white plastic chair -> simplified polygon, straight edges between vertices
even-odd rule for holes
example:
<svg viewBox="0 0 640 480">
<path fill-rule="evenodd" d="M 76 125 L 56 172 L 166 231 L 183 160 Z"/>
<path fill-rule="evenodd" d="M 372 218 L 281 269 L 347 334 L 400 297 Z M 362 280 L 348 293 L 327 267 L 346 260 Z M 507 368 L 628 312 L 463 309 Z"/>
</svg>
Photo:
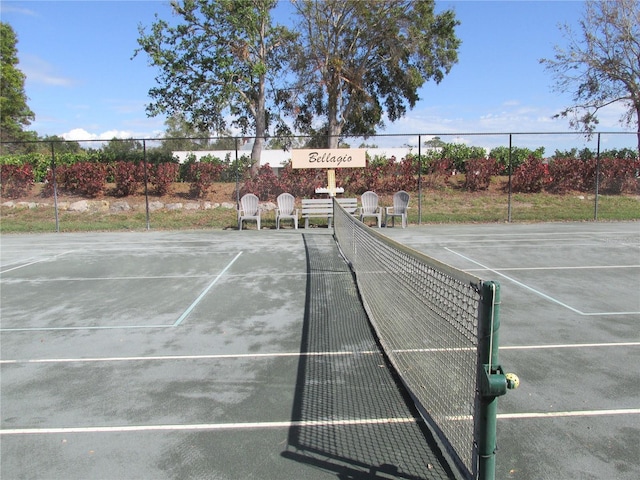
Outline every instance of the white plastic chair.
<svg viewBox="0 0 640 480">
<path fill-rule="evenodd" d="M 382 218 L 382 211 L 378 204 L 378 195 L 372 191 L 368 191 L 363 193 L 361 197 L 361 203 L 362 205 L 359 210 L 359 217 L 360 221 L 364 221 L 364 218 L 369 217 L 373 217 L 377 218 L 378 228 L 381 228 Z"/>
<path fill-rule="evenodd" d="M 261 222 L 259 206 L 259 198 L 253 194 L 245 194 L 240 200 L 240 207 L 238 211 L 238 226 L 239 230 L 242 230 L 242 222 L 248 220 L 255 220 L 257 224 L 257 229 L 260 230 Z"/>
<path fill-rule="evenodd" d="M 281 193 L 277 198 L 277 202 L 278 206 L 276 210 L 276 229 L 279 230 L 280 228 L 280 219 L 292 219 L 294 224 L 294 228 L 298 230 L 298 209 L 295 209 L 295 197 L 289 193 Z"/>
<path fill-rule="evenodd" d="M 402 224 L 402 228 L 405 228 L 407 225 L 407 212 L 410 195 L 406 191 L 401 190 L 401 191 L 395 193 L 393 197 L 393 207 L 386 207 L 385 216 L 385 224 L 387 228 L 389 226 L 388 217 L 391 217 L 392 222 L 395 227 L 395 217 L 401 217 Z"/>
</svg>

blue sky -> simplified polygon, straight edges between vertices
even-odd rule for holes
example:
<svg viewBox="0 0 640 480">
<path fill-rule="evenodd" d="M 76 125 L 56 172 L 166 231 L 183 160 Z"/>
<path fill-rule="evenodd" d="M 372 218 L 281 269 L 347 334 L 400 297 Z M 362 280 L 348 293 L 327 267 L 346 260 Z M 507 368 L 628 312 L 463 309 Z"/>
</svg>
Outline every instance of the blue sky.
<svg viewBox="0 0 640 480">
<path fill-rule="evenodd" d="M 155 70 L 148 66 L 145 53 L 131 59 L 137 46 L 138 25 L 151 26 L 156 13 L 162 18 L 171 18 L 169 3 L 161 0 L 100 1 L 23 1 L 1 0 L 2 21 L 10 24 L 18 35 L 19 68 L 27 75 L 25 89 L 36 118 L 30 128 L 42 135 L 59 135 L 76 140 L 156 137 L 164 132 L 164 117 L 148 118 L 145 112 L 149 89 L 154 86 Z M 558 25 L 566 23 L 576 27 L 583 8 L 582 1 L 469 1 L 443 0 L 436 3 L 438 9 L 453 8 L 461 23 L 456 33 L 462 41 L 458 63 L 439 85 L 427 82 L 420 92 L 421 102 L 397 123 L 388 123 L 384 133 L 408 135 L 368 141 L 383 146 L 399 146 L 416 143 L 415 134 L 450 134 L 442 139 L 489 147 L 505 142 L 505 136 L 459 136 L 455 133 L 570 132 L 567 120 L 551 118 L 570 102 L 572 97 L 552 91 L 553 79 L 539 63 L 539 58 L 552 58 L 554 44 L 565 44 Z M 516 136 L 519 145 L 532 147 L 544 145 L 550 155 L 555 148 L 595 146 L 578 135 L 559 137 Z M 620 131 L 619 110 L 614 106 L 600 116 L 600 131 Z M 604 136 L 604 148 L 635 145 L 635 136 Z M 287 24 L 289 19 L 276 16 L 276 21 Z"/>
</svg>

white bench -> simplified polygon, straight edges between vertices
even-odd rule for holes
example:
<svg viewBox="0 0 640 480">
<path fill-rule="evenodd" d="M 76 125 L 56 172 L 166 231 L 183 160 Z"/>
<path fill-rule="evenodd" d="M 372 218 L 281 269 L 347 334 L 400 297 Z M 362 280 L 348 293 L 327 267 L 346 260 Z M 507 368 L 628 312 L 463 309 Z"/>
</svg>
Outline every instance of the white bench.
<svg viewBox="0 0 640 480">
<path fill-rule="evenodd" d="M 309 218 L 326 218 L 328 223 L 328 227 L 331 228 L 333 215 L 333 198 L 325 198 L 323 199 L 302 199 L 302 217 L 305 221 L 305 228 L 309 228 Z M 339 198 L 337 200 L 340 205 L 343 206 L 348 213 L 353 214 L 357 213 L 357 198 Z"/>
</svg>

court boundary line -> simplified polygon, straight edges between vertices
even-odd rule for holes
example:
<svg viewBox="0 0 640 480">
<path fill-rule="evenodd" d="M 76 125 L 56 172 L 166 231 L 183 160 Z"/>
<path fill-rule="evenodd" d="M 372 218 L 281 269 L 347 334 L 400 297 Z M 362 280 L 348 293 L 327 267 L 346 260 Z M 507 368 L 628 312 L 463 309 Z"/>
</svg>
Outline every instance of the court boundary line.
<svg viewBox="0 0 640 480">
<path fill-rule="evenodd" d="M 477 265 L 485 270 L 493 273 L 529 291 L 547 300 L 582 316 L 605 316 L 628 315 L 635 315 L 640 314 L 640 311 L 616 312 L 583 312 L 565 303 L 515 279 L 481 263 L 448 247 L 444 247 L 447 251 Z"/>
<path fill-rule="evenodd" d="M 268 429 L 277 428 L 286 429 L 294 427 L 302 428 L 317 427 L 323 428 L 330 427 L 419 423 L 423 422 L 422 418 L 408 417 L 390 417 L 384 418 L 301 421 L 247 422 L 232 423 L 139 425 L 105 426 L 33 428 L 0 429 L 0 436 L 59 434 L 110 433 L 173 431 L 208 431 Z M 633 415 L 640 414 L 640 408 L 621 409 L 585 410 L 572 411 L 505 413 L 496 415 L 499 420 L 515 420 L 553 418 L 610 416 L 617 415 Z M 467 417 L 461 417 L 449 420 L 467 420 Z"/>
<path fill-rule="evenodd" d="M 175 327 L 179 326 L 190 314 L 193 310 L 196 307 L 209 291 L 235 262 L 240 256 L 244 252 L 240 251 L 227 265 L 214 279 L 201 293 L 173 324 L 172 326 Z"/>
<path fill-rule="evenodd" d="M 0 328 L 0 332 L 20 332 L 43 331 L 59 331 L 82 330 L 105 330 L 128 329 L 145 329 L 174 328 L 180 326 L 211 289 L 235 262 L 244 251 L 240 251 L 225 267 L 207 286 L 200 294 L 187 308 L 178 318 L 173 324 L 159 325 L 133 325 L 111 326 L 92 326 L 70 327 L 36 327 L 14 328 Z"/>
<path fill-rule="evenodd" d="M 632 268 L 630 269 L 640 268 L 640 265 L 613 265 L 611 266 L 584 266 L 562 267 L 507 267 L 498 269 L 501 271 L 536 271 L 559 270 L 581 270 L 614 269 L 625 269 Z M 476 269 L 469 269 L 466 271 L 484 271 L 484 268 L 478 268 Z"/>
<path fill-rule="evenodd" d="M 208 431 L 221 430 L 247 430 L 277 428 L 306 427 L 349 426 L 398 424 L 409 423 L 420 423 L 423 419 L 411 417 L 390 417 L 386 418 L 318 420 L 259 422 L 219 423 L 205 424 L 177 424 L 114 426 L 77 427 L 25 428 L 0 430 L 0 435 L 54 434 L 65 433 L 111 433 L 157 431 L 185 431 L 204 430 Z"/>
<path fill-rule="evenodd" d="M 498 414 L 496 418 L 505 420 L 516 419 L 539 419 L 548 418 L 571 417 L 589 417 L 600 416 L 623 415 L 631 415 L 640 414 L 640 408 L 629 408 L 627 409 L 615 409 L 593 410 L 561 411 L 554 412 L 506 413 Z"/>
<path fill-rule="evenodd" d="M 182 275 L 177 274 L 173 275 L 121 276 L 105 277 L 86 277 L 64 278 L 66 277 L 52 278 L 20 279 L 11 279 L 11 283 L 30 283 L 35 282 L 39 283 L 56 282 L 74 282 L 97 281 L 157 280 L 170 279 L 188 279 L 211 278 L 211 275 L 204 274 Z M 253 278 L 260 277 L 279 277 L 306 276 L 311 274 L 304 272 L 295 272 L 291 273 L 281 273 L 277 274 L 269 273 L 260 273 L 230 274 L 226 276 L 229 278 L 240 278 L 249 276 Z M 329 272 L 326 274 L 342 274 L 342 272 Z"/>
<path fill-rule="evenodd" d="M 91 363 L 133 361 L 173 361 L 196 360 L 202 360 L 249 359 L 278 358 L 295 357 L 293 358 L 306 357 L 339 356 L 368 355 L 372 355 L 377 354 L 382 356 L 381 352 L 377 350 L 367 350 L 363 351 L 337 351 L 333 352 L 329 351 L 319 352 L 285 352 L 263 353 L 229 354 L 176 355 L 107 357 L 75 358 L 31 359 L 12 359 L 0 360 L 0 364 L 19 364 L 23 363 L 30 364 L 65 363 Z"/>
<path fill-rule="evenodd" d="M 99 363 L 131 361 L 168 361 L 245 359 L 317 357 L 330 356 L 383 355 L 377 350 L 366 350 L 358 351 L 350 350 L 348 351 L 293 352 L 251 353 L 229 354 L 172 355 L 131 356 L 113 357 L 61 358 L 27 359 L 8 359 L 0 360 L 0 364 L 8 365 L 13 364 L 39 364 L 62 363 Z M 640 341 L 628 342 L 594 343 L 570 344 L 524 345 L 499 346 L 499 350 L 511 350 L 585 348 L 618 347 L 640 347 Z M 400 353 L 425 353 L 447 351 L 452 349 L 440 348 L 431 348 L 427 349 L 394 350 Z"/>
<path fill-rule="evenodd" d="M 77 250 L 69 250 L 55 255 L 46 257 L 41 259 L 30 262 L 5 270 L 0 271 L 0 275 L 23 268 L 36 264 L 52 260 L 56 260 L 57 258 L 67 254 L 75 252 Z M 21 262 L 19 261 L 13 262 L 13 264 Z M 32 258 L 34 257 L 29 257 Z"/>
</svg>

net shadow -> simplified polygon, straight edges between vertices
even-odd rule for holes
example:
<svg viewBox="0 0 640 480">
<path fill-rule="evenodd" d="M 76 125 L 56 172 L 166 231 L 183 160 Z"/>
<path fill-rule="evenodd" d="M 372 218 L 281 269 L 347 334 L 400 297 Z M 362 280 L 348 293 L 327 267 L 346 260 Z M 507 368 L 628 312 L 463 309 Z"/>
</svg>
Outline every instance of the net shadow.
<svg viewBox="0 0 640 480">
<path fill-rule="evenodd" d="M 293 426 L 289 429 L 287 450 L 282 453 L 283 457 L 333 472 L 341 479 L 441 479 L 460 478 L 450 467 L 433 435 L 421 419 L 379 347 L 360 300 L 351 271 L 340 255 L 332 237 L 321 235 L 303 235 L 307 258 L 306 304 L 292 417 Z"/>
</svg>

